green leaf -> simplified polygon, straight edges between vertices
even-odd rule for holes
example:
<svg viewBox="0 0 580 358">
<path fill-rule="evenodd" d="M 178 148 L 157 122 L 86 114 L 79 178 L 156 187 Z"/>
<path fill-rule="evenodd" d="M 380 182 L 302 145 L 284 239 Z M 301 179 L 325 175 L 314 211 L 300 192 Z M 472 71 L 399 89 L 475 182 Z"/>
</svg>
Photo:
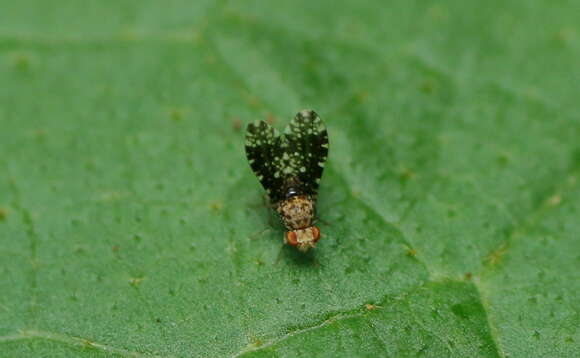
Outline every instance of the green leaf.
<svg viewBox="0 0 580 358">
<path fill-rule="evenodd" d="M 510 2 L 418 1 L 373 2 L 289 1 L 276 2 L 150 1 L 48 2 L 25 0 L 5 4 L 0 12 L 0 308 L 0 357 L 142 357 L 376 356 L 411 357 L 580 357 L 580 126 L 578 109 L 580 41 L 577 2 L 519 1 Z M 316 250 L 304 255 L 282 245 L 283 229 L 262 201 L 263 191 L 244 158 L 243 127 L 253 119 L 269 119 L 279 130 L 303 108 L 314 108 L 326 122 L 330 138 L 330 153 L 319 196 L 321 240 Z"/>
</svg>

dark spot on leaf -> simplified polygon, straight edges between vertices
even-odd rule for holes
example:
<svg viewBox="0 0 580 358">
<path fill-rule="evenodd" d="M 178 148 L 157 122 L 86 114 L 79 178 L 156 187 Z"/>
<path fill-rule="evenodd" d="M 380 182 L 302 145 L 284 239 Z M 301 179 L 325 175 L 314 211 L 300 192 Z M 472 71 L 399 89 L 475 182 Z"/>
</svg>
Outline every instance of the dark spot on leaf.
<svg viewBox="0 0 580 358">
<path fill-rule="evenodd" d="M 509 161 L 509 157 L 507 155 L 503 154 L 502 154 L 498 156 L 497 161 L 497 162 L 500 167 L 504 167 L 508 165 Z"/>
<path fill-rule="evenodd" d="M 363 249 L 363 250 L 366 249 L 368 243 L 366 238 L 363 237 L 356 240 L 356 244 L 358 248 Z"/>
<path fill-rule="evenodd" d="M 451 306 L 451 309 L 452 313 L 462 319 L 466 319 L 470 317 L 474 312 L 478 308 L 475 303 L 469 302 L 466 302 L 462 303 Z"/>
<path fill-rule="evenodd" d="M 134 277 L 136 278 L 132 278 L 129 280 L 129 284 L 134 287 L 138 287 L 144 279 L 143 277 Z"/>
<path fill-rule="evenodd" d="M 368 303 L 366 305 L 365 303 L 365 308 L 370 311 L 374 310 L 380 307 L 374 304 Z"/>
<path fill-rule="evenodd" d="M 404 184 L 410 180 L 414 178 L 415 178 L 416 174 L 410 169 L 404 169 L 400 174 L 400 180 L 402 184 Z"/>
<path fill-rule="evenodd" d="M 142 237 L 140 235 L 136 234 L 134 235 L 133 235 L 132 239 L 136 242 L 140 242 L 142 241 Z"/>
<path fill-rule="evenodd" d="M 86 162 L 84 167 L 87 171 L 94 172 L 96 171 L 96 165 L 94 161 L 92 160 L 90 160 Z"/>
<path fill-rule="evenodd" d="M 5 221 L 8 214 L 8 211 L 6 209 L 2 208 L 0 208 L 0 221 Z"/>
<path fill-rule="evenodd" d="M 16 70 L 22 72 L 29 70 L 30 66 L 30 59 L 27 55 L 21 54 L 14 56 L 13 61 L 13 65 Z"/>
<path fill-rule="evenodd" d="M 73 252 L 76 254 L 83 254 L 87 251 L 86 250 L 83 246 L 77 246 L 73 248 Z"/>
<path fill-rule="evenodd" d="M 183 111 L 174 108 L 169 111 L 169 115 L 171 120 L 177 122 L 181 121 L 182 120 L 184 116 Z"/>
<path fill-rule="evenodd" d="M 487 257 L 487 261 L 489 265 L 494 265 L 500 262 L 501 259 L 508 249 L 506 244 L 504 243 Z"/>
<path fill-rule="evenodd" d="M 43 143 L 44 143 L 47 137 L 47 133 L 46 130 L 42 129 L 38 129 L 34 131 L 34 137 L 38 142 Z M 47 168 L 46 166 L 42 166 L 42 167 L 45 171 Z"/>
<path fill-rule="evenodd" d="M 430 79 L 425 79 L 421 84 L 419 88 L 420 88 L 421 92 L 425 93 L 426 94 L 431 94 L 436 90 L 437 84 L 434 80 Z"/>
<path fill-rule="evenodd" d="M 234 118 L 232 121 L 232 127 L 235 132 L 239 132 L 241 130 L 242 126 L 242 121 L 238 118 Z"/>
<path fill-rule="evenodd" d="M 407 247 L 406 250 L 406 255 L 410 257 L 415 257 L 417 255 L 417 251 L 413 248 Z"/>
<path fill-rule="evenodd" d="M 215 201 L 211 203 L 210 204 L 210 210 L 215 213 L 218 213 L 223 208 L 223 204 L 219 201 Z"/>
<path fill-rule="evenodd" d="M 449 209 L 447 213 L 449 219 L 450 218 L 454 218 L 456 215 L 456 211 L 453 209 Z"/>
<path fill-rule="evenodd" d="M 536 330 L 533 331 L 535 332 L 531 335 L 536 339 L 539 340 L 541 338 L 540 333 Z"/>
<path fill-rule="evenodd" d="M 203 285 L 208 283 L 208 278 L 200 278 L 199 280 L 198 278 L 198 283 Z"/>
<path fill-rule="evenodd" d="M 564 47 L 568 45 L 575 37 L 575 31 L 573 28 L 567 27 L 569 28 L 563 28 L 558 31 L 553 35 L 554 43 L 558 46 Z"/>
<path fill-rule="evenodd" d="M 572 152 L 571 159 L 571 163 L 572 163 L 571 167 L 575 169 L 580 167 L 580 147 L 575 149 Z"/>
</svg>

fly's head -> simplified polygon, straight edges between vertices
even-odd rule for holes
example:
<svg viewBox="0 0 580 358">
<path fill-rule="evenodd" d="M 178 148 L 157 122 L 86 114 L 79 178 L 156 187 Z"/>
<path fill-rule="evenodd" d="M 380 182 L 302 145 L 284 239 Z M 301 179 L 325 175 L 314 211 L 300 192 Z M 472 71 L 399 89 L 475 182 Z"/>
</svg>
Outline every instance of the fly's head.
<svg viewBox="0 0 580 358">
<path fill-rule="evenodd" d="M 314 226 L 311 226 L 306 228 L 302 229 L 293 230 L 286 232 L 284 242 L 292 246 L 296 247 L 299 251 L 306 252 L 311 248 L 315 247 L 320 238 L 320 231 L 318 227 Z"/>
</svg>

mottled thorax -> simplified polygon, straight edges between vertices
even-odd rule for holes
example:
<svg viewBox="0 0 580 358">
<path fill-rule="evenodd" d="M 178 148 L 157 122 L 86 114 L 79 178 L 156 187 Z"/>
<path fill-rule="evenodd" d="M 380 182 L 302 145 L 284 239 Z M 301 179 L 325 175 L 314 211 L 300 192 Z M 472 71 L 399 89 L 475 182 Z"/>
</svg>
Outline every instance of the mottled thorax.
<svg viewBox="0 0 580 358">
<path fill-rule="evenodd" d="M 303 229 L 312 226 L 313 222 L 315 209 L 314 208 L 314 202 L 309 195 L 297 195 L 278 202 L 277 211 L 279 214 L 281 219 L 288 230 L 294 230 Z"/>
</svg>

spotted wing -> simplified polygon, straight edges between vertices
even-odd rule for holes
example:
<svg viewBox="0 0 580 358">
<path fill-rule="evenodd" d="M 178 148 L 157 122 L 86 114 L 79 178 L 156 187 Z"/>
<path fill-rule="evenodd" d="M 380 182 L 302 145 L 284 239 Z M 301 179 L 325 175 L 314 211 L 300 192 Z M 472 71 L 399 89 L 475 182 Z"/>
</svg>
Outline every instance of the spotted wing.
<svg viewBox="0 0 580 358">
<path fill-rule="evenodd" d="M 277 202 L 284 197 L 284 185 L 282 176 L 279 174 L 280 170 L 279 166 L 277 165 L 282 157 L 283 151 L 280 145 L 281 139 L 274 128 L 264 121 L 255 121 L 247 126 L 245 148 L 247 158 L 251 168 L 266 191 L 273 203 Z"/>
<path fill-rule="evenodd" d="M 284 156 L 289 158 L 290 168 L 286 171 L 291 171 L 290 176 L 297 177 L 301 188 L 306 194 L 316 196 L 322 174 L 327 157 L 329 144 L 327 131 L 324 124 L 316 112 L 309 110 L 303 110 L 297 114 L 285 130 L 283 142 Z"/>
</svg>

